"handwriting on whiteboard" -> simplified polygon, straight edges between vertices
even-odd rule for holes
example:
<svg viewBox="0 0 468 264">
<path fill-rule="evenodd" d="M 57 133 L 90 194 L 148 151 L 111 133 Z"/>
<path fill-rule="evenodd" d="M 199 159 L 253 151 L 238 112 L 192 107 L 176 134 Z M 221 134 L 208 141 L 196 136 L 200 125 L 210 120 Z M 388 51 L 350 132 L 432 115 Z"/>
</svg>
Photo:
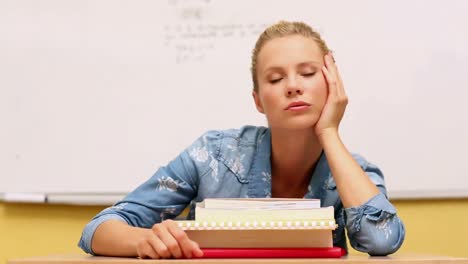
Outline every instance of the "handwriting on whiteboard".
<svg viewBox="0 0 468 264">
<path fill-rule="evenodd" d="M 221 43 L 224 41 L 240 41 L 244 38 L 258 37 L 261 32 L 266 28 L 266 23 L 256 23 L 252 22 L 240 23 L 230 23 L 227 18 L 226 21 L 222 22 L 212 19 L 213 13 L 210 7 L 212 1 L 208 0 L 191 1 L 179 0 L 168 0 L 171 9 L 173 20 L 163 25 L 163 29 L 164 35 L 163 39 L 165 48 L 173 51 L 174 60 L 178 64 L 192 62 L 202 62 L 209 58 L 209 57 L 217 47 L 217 43 Z"/>
</svg>

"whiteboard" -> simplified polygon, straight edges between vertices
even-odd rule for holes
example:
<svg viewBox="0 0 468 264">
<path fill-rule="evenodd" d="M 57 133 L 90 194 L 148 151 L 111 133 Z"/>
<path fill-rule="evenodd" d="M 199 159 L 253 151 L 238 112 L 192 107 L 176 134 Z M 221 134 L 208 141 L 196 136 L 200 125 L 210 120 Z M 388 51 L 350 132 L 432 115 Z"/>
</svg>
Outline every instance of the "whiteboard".
<svg viewBox="0 0 468 264">
<path fill-rule="evenodd" d="M 204 132 L 213 129 L 239 128 L 243 125 L 266 125 L 264 116 L 256 112 L 251 95 L 250 54 L 257 37 L 266 26 L 281 19 L 305 21 L 319 31 L 335 54 L 350 101 L 340 129 L 343 140 L 350 151 L 359 153 L 383 170 L 391 197 L 468 197 L 468 167 L 465 154 L 468 147 L 468 122 L 466 101 L 468 97 L 468 2 L 464 1 L 367 1 L 291 0 L 223 1 L 207 0 L 125 1 L 121 0 L 91 1 L 78 0 L 10 1 L 0 0 L 0 192 L 81 193 L 126 193 L 147 179 L 159 168 L 174 158 Z"/>
</svg>

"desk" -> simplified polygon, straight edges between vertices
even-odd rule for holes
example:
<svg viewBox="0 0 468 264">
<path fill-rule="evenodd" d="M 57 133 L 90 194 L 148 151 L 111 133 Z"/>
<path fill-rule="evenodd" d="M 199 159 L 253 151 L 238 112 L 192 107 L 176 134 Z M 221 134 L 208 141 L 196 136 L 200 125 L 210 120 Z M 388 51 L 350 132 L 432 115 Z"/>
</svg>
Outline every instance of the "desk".
<svg viewBox="0 0 468 264">
<path fill-rule="evenodd" d="M 11 260 L 6 263 L 11 264 L 90 264 L 94 263 L 101 264 L 145 264 L 149 263 L 166 264 L 202 264 L 207 263 L 211 264 L 215 263 L 230 264 L 246 264 L 250 263 L 257 264 L 275 264 L 279 263 L 283 264 L 310 263 L 345 264 L 372 264 L 376 263 L 383 264 L 392 264 L 396 263 L 401 264 L 405 263 L 420 264 L 436 263 L 441 264 L 447 263 L 454 264 L 468 264 L 468 258 L 459 258 L 439 256 L 397 254 L 396 255 L 387 257 L 350 256 L 339 259 L 208 259 L 186 260 L 144 260 L 128 258 L 102 257 L 96 257 L 85 255 L 63 255 L 43 257 L 38 257 L 18 259 Z"/>
</svg>

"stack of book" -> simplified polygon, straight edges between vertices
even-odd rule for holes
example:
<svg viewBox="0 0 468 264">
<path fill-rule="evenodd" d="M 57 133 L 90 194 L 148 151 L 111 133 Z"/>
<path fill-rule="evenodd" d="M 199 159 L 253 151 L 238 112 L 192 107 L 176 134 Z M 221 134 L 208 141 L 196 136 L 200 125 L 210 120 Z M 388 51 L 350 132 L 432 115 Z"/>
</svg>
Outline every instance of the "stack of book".
<svg viewBox="0 0 468 264">
<path fill-rule="evenodd" d="M 260 198 L 255 199 L 231 198 L 225 199 L 216 198 L 212 199 L 206 199 L 202 202 L 197 204 L 195 210 L 195 221 L 178 221 L 180 227 L 185 230 L 190 239 L 197 242 L 205 253 L 205 257 L 209 257 L 215 251 L 218 257 L 235 256 L 262 257 L 340 257 L 343 253 L 341 249 L 333 247 L 332 232 L 336 227 L 333 207 L 320 207 L 320 199 L 282 199 Z M 300 252 L 302 254 L 292 254 Z"/>
</svg>

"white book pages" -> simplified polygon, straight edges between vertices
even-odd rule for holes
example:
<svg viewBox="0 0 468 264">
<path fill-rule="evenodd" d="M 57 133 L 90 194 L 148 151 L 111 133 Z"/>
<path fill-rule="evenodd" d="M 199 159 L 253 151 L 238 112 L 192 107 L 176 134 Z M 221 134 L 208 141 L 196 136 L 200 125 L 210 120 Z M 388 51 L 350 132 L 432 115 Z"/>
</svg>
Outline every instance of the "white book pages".
<svg viewBox="0 0 468 264">
<path fill-rule="evenodd" d="M 196 205 L 208 209 L 256 209 L 266 210 L 283 209 L 311 209 L 320 208 L 320 199 L 293 199 L 261 198 L 209 198 Z"/>
</svg>

